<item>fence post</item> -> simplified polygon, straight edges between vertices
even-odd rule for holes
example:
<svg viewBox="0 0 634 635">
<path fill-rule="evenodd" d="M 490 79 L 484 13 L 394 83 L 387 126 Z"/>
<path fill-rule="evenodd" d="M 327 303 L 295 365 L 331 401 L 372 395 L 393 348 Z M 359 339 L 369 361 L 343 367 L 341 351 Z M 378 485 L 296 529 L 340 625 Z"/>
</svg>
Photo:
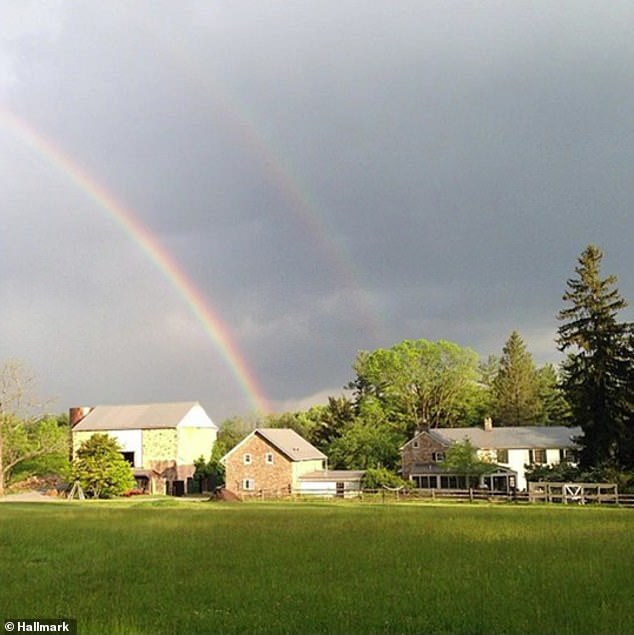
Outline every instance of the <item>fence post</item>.
<svg viewBox="0 0 634 635">
<path fill-rule="evenodd" d="M 473 488 L 470 487 L 469 490 L 469 498 L 470 502 L 473 502 Z"/>
</svg>

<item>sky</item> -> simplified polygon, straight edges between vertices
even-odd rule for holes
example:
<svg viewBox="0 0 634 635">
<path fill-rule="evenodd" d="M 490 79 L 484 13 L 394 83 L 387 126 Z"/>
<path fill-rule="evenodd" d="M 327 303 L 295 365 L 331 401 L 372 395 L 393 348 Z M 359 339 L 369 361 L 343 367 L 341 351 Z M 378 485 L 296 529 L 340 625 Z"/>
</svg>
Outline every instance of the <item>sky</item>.
<svg viewBox="0 0 634 635">
<path fill-rule="evenodd" d="M 554 341 L 565 286 L 585 245 L 595 243 L 604 251 L 603 274 L 616 274 L 621 295 L 634 302 L 634 6 L 631 2 L 403 1 L 224 2 L 144 0 L 97 2 L 2 0 L 0 16 L 0 360 L 20 359 L 34 371 L 40 391 L 59 413 L 71 406 L 198 400 L 216 423 L 235 415 L 303 409 L 337 395 L 355 375 L 352 366 L 358 351 L 389 347 L 405 339 L 451 340 L 486 357 L 499 354 L 513 329 L 519 332 L 538 365 L 560 360 Z"/>
</svg>

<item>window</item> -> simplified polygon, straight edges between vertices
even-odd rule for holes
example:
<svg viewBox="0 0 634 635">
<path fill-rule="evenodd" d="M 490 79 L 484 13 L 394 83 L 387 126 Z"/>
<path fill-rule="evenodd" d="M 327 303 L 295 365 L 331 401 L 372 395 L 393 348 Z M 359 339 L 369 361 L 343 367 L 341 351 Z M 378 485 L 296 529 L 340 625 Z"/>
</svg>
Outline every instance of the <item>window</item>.
<svg viewBox="0 0 634 635">
<path fill-rule="evenodd" d="M 496 454 L 496 462 L 499 463 L 506 463 L 506 465 L 509 461 L 508 449 L 497 449 Z"/>
<path fill-rule="evenodd" d="M 266 464 L 271 465 L 274 463 L 274 458 L 273 453 L 266 453 L 265 458 L 265 460 Z"/>
<path fill-rule="evenodd" d="M 560 462 L 569 462 L 573 461 L 574 458 L 572 450 L 569 448 L 563 448 L 559 450 L 559 454 Z"/>
<path fill-rule="evenodd" d="M 432 455 L 432 460 L 437 463 L 442 462 L 444 459 L 444 452 L 433 452 Z"/>
<path fill-rule="evenodd" d="M 135 452 L 123 451 L 121 453 L 124 459 L 130 466 L 134 467 L 135 463 L 135 456 L 134 458 Z"/>
<path fill-rule="evenodd" d="M 250 453 L 245 453 L 243 456 L 243 463 L 246 465 L 250 465 L 252 462 L 252 457 Z"/>
<path fill-rule="evenodd" d="M 255 489 L 255 483 L 254 479 L 247 478 L 243 480 L 243 489 L 246 490 L 251 491 Z"/>
<path fill-rule="evenodd" d="M 419 447 L 419 442 L 418 440 L 414 440 L 412 445 L 414 449 L 418 449 Z"/>
<path fill-rule="evenodd" d="M 536 448 L 538 449 L 533 449 L 529 450 L 529 462 L 532 464 L 546 464 L 546 450 L 541 448 Z"/>
</svg>

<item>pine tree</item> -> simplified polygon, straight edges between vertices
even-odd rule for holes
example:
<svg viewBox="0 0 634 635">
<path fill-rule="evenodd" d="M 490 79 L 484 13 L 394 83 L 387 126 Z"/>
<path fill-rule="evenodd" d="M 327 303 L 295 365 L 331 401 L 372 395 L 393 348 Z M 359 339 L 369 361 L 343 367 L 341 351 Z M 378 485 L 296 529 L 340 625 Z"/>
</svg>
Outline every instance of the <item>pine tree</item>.
<svg viewBox="0 0 634 635">
<path fill-rule="evenodd" d="M 617 314 L 628 305 L 615 286 L 617 279 L 614 275 L 601 279 L 600 268 L 603 255 L 598 247 L 590 245 L 582 252 L 575 270 L 577 277 L 568 280 L 563 300 L 571 305 L 559 312 L 558 319 L 563 322 L 558 330 L 557 344 L 560 351 L 569 353 L 562 366 L 562 387 L 571 406 L 571 422 L 582 428 L 580 464 L 584 467 L 606 464 L 618 467 L 625 467 L 632 462 L 631 441 L 632 405 L 632 379 L 634 375 L 634 353 L 632 347 L 632 324 L 617 321 Z"/>
<path fill-rule="evenodd" d="M 494 406 L 494 417 L 500 424 L 509 426 L 532 425 L 539 423 L 542 407 L 540 396 L 540 381 L 531 355 L 527 350 L 525 344 L 517 331 L 513 331 L 503 349 L 503 353 L 500 359 L 498 372 L 493 382 Z"/>
</svg>

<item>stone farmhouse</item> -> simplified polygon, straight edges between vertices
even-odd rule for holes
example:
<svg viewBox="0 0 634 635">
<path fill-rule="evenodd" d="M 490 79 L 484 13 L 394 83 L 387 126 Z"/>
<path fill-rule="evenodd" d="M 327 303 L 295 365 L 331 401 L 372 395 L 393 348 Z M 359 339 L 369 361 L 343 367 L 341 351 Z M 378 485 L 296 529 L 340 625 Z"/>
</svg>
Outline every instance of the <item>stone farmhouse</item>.
<svg viewBox="0 0 634 635">
<path fill-rule="evenodd" d="M 525 465 L 553 464 L 572 459 L 575 446 L 574 439 L 582 434 L 581 428 L 560 426 L 538 426 L 494 427 L 490 418 L 486 418 L 484 427 L 424 429 L 420 431 L 401 448 L 403 478 L 412 480 L 418 488 L 431 489 L 466 489 L 470 487 L 485 487 L 492 491 L 526 490 L 527 486 Z M 454 443 L 468 441 L 476 448 L 478 457 L 493 463 L 491 472 L 478 478 L 448 472 L 441 466 L 446 450 Z"/>
<path fill-rule="evenodd" d="M 158 403 L 139 405 L 101 405 L 94 407 L 78 407 L 70 409 L 70 422 L 72 433 L 73 457 L 81 444 L 95 433 L 105 434 L 117 440 L 121 447 L 123 456 L 131 465 L 139 488 L 151 494 L 174 493 L 177 485 L 184 489 L 184 484 L 195 472 L 194 461 L 201 456 L 208 457 L 216 440 L 217 427 L 198 402 L 178 402 L 174 403 Z"/>
<path fill-rule="evenodd" d="M 286 428 L 257 428 L 220 459 L 226 468 L 225 481 L 227 490 L 240 498 L 259 495 L 269 497 L 283 497 L 294 493 L 333 496 L 350 496 L 359 490 L 364 471 L 327 470 L 327 456 L 291 429 Z"/>
</svg>

